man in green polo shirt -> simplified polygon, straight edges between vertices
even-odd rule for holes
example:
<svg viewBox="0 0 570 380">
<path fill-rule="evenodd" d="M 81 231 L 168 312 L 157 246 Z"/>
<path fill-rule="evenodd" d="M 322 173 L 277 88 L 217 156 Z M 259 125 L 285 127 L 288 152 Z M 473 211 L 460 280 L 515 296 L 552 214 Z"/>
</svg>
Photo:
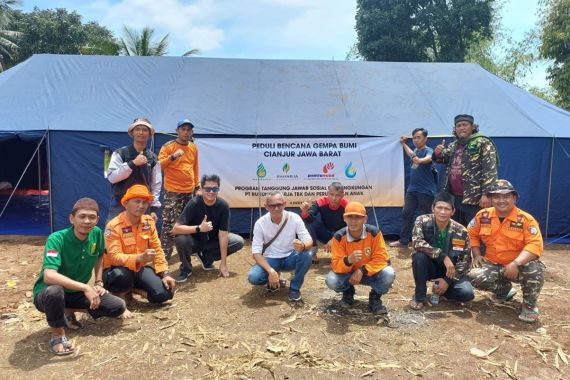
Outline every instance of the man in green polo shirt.
<svg viewBox="0 0 570 380">
<path fill-rule="evenodd" d="M 65 334 L 64 326 L 74 330 L 82 327 L 75 317 L 75 312 L 88 312 L 94 319 L 105 316 L 112 317 L 118 317 L 125 311 L 126 306 L 123 300 L 111 294 L 103 288 L 102 273 L 103 266 L 102 261 L 105 245 L 103 233 L 96 225 L 99 220 L 99 209 L 97 203 L 91 198 L 81 198 L 75 204 L 69 218 L 71 226 L 65 229 L 53 233 L 48 237 L 45 247 L 42 267 L 33 289 L 34 303 L 37 309 L 46 314 L 46 319 L 52 331 L 52 336 L 49 343 L 50 350 L 57 355 L 66 355 L 72 353 L 74 349 Z M 91 278 L 93 270 L 95 268 L 95 281 L 93 287 L 87 284 Z"/>
</svg>

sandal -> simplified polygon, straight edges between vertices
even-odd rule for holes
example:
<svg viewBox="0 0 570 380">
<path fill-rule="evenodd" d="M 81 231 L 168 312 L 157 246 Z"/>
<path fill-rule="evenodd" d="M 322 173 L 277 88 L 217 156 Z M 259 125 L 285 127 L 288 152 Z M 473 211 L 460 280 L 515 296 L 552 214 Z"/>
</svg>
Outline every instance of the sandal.
<svg viewBox="0 0 570 380">
<path fill-rule="evenodd" d="M 539 310 L 536 306 L 534 307 L 530 307 L 526 304 L 523 304 L 521 311 L 521 312 L 518 317 L 521 321 L 528 323 L 534 323 L 538 320 L 539 316 Z"/>
<path fill-rule="evenodd" d="M 83 328 L 83 326 L 76 318 L 75 314 L 71 314 L 69 315 L 65 315 L 64 319 L 67 327 L 68 328 L 72 330 L 79 330 Z"/>
<path fill-rule="evenodd" d="M 425 305 L 426 304 L 422 301 L 416 301 L 415 299 L 411 299 L 409 303 L 409 307 L 413 310 L 422 310 Z"/>
<path fill-rule="evenodd" d="M 49 342 L 49 348 L 52 352 L 54 354 L 60 356 L 68 355 L 73 353 L 74 349 L 69 341 L 65 335 L 64 336 L 58 337 L 52 336 L 51 340 Z M 63 350 L 57 351 L 54 347 L 61 344 L 63 348 Z"/>
</svg>

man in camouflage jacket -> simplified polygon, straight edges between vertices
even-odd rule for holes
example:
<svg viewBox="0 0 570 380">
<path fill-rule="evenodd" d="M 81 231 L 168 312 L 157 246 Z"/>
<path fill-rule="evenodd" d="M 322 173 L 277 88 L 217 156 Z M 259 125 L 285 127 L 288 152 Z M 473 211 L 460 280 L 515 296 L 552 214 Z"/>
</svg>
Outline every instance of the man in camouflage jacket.
<svg viewBox="0 0 570 380">
<path fill-rule="evenodd" d="M 456 115 L 455 120 L 454 134 L 457 138 L 446 149 L 445 140 L 435 148 L 432 158 L 434 162 L 447 165 L 444 191 L 451 193 L 455 198 L 456 212 L 453 219 L 466 226 L 481 208 L 491 207 L 491 203 L 486 194 L 489 188 L 497 179 L 498 153 L 492 140 L 478 133 L 478 125 L 474 123 L 474 118 L 470 115 Z"/>
<path fill-rule="evenodd" d="M 470 266 L 471 260 L 471 249 L 467 230 L 460 224 L 451 219 L 455 211 L 453 195 L 443 192 L 436 195 L 432 208 L 432 214 L 421 215 L 416 219 L 413 231 L 412 242 L 414 251 L 412 255 L 412 266 L 415 284 L 415 292 L 414 297 L 410 302 L 410 308 L 417 310 L 422 309 L 426 301 L 426 281 L 433 280 L 439 285 L 435 293 L 448 299 L 464 302 L 472 300 L 474 296 L 473 289 L 466 274 Z"/>
</svg>

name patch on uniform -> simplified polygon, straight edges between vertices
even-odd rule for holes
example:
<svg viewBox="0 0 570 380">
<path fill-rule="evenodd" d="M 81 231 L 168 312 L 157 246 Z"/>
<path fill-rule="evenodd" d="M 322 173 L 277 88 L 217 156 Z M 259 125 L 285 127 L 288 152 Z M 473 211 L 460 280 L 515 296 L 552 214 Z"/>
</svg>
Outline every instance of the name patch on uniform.
<svg viewBox="0 0 570 380">
<path fill-rule="evenodd" d="M 59 255 L 59 251 L 57 250 L 53 250 L 54 249 L 50 250 L 47 250 L 46 252 L 46 256 L 49 257 L 57 257 Z"/>
<path fill-rule="evenodd" d="M 124 234 L 133 232 L 132 231 L 132 226 L 130 226 L 122 228 L 122 233 Z"/>
<path fill-rule="evenodd" d="M 518 231 L 522 231 L 523 229 L 523 223 L 519 221 L 516 222 L 512 221 L 511 221 L 509 226 L 508 228 L 509 230 Z"/>
<path fill-rule="evenodd" d="M 483 224 L 491 224 L 491 220 L 488 212 L 483 212 L 481 215 L 480 219 L 480 223 Z"/>
</svg>

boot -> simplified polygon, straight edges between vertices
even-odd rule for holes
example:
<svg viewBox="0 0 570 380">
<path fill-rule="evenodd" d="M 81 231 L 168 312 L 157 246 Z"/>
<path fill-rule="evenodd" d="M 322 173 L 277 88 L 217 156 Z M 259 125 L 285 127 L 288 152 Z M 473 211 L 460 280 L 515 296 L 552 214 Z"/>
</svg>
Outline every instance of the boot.
<svg viewBox="0 0 570 380">
<path fill-rule="evenodd" d="M 354 286 L 350 285 L 349 289 L 346 290 L 342 292 L 342 298 L 340 302 L 340 306 L 344 308 L 348 308 L 352 307 L 355 303 L 354 297 L 355 291 L 355 290 Z"/>
<path fill-rule="evenodd" d="M 381 295 L 377 293 L 373 290 L 371 290 L 369 294 L 369 303 L 368 307 L 371 312 L 375 315 L 387 314 L 387 310 L 386 308 L 382 303 L 381 299 Z"/>
</svg>

